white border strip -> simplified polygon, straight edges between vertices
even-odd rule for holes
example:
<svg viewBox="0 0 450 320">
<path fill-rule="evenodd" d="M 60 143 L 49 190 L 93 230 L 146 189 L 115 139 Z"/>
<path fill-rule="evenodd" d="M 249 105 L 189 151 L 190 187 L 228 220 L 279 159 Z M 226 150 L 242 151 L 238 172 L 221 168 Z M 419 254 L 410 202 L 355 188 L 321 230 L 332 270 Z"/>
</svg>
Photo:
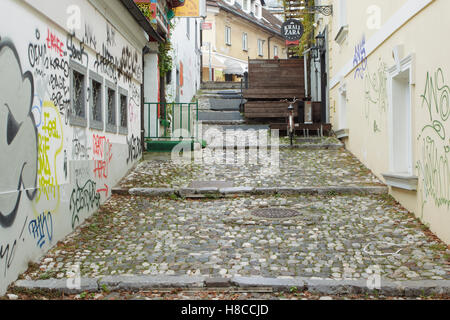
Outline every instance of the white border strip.
<svg viewBox="0 0 450 320">
<path fill-rule="evenodd" d="M 367 58 L 372 53 L 385 41 L 399 29 L 409 20 L 435 0 L 410 0 L 398 10 L 383 26 L 381 29 L 366 42 L 366 54 Z M 353 62 L 353 58 L 330 80 L 330 89 L 332 89 L 339 83 L 341 78 L 345 77 L 354 69 Z"/>
</svg>

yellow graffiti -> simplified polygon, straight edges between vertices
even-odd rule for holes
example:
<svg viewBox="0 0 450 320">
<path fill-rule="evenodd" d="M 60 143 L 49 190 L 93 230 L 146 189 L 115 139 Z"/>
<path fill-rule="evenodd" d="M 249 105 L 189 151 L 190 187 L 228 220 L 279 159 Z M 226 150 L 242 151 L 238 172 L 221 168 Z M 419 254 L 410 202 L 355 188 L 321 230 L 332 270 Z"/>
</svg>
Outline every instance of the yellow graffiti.
<svg viewBox="0 0 450 320">
<path fill-rule="evenodd" d="M 58 180 L 57 159 L 63 150 L 63 129 L 59 111 L 53 103 L 54 102 L 46 101 L 43 103 L 42 116 L 42 126 L 39 131 L 38 138 L 39 143 L 38 154 L 38 178 L 39 186 L 35 202 L 35 206 L 43 199 L 47 205 L 49 201 L 56 202 L 54 208 L 47 208 L 49 207 L 44 208 L 53 212 L 57 212 L 60 204 L 60 188 Z M 34 205 L 35 214 L 41 213 L 41 210 L 37 210 Z"/>
</svg>

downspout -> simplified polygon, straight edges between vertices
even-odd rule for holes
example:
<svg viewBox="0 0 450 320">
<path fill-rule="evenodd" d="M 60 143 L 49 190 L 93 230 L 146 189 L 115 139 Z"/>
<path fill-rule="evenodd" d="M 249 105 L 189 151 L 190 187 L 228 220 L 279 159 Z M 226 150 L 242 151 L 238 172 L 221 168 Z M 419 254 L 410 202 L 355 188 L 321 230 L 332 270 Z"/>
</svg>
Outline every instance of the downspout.
<svg viewBox="0 0 450 320">
<path fill-rule="evenodd" d="M 146 45 L 143 49 L 142 54 L 142 74 L 141 95 L 141 136 L 142 152 L 144 152 L 145 148 L 145 96 L 144 98 L 145 90 L 145 56 L 150 52 L 150 48 Z"/>
</svg>

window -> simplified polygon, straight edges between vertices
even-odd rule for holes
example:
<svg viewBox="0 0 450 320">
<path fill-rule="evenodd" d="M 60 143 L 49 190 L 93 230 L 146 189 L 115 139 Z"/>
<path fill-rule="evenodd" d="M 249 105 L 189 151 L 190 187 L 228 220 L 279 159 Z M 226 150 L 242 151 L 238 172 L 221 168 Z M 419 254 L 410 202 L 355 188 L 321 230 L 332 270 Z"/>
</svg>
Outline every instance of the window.
<svg viewBox="0 0 450 320">
<path fill-rule="evenodd" d="M 262 40 L 258 39 L 258 55 L 262 57 L 263 57 L 264 53 L 264 47 L 263 49 L 264 44 L 264 40 Z"/>
<path fill-rule="evenodd" d="M 225 41 L 226 45 L 231 45 L 231 27 L 226 26 L 225 29 Z"/>
<path fill-rule="evenodd" d="M 128 93 L 125 89 L 119 88 L 119 133 L 122 134 L 128 134 Z"/>
<path fill-rule="evenodd" d="M 109 132 L 113 133 L 117 133 L 117 125 L 116 102 L 116 88 L 114 84 L 108 81 L 106 83 L 106 108 L 107 114 L 106 131 Z"/>
<path fill-rule="evenodd" d="M 403 59 L 396 58 L 397 64 L 388 70 L 388 81 L 387 85 L 389 96 L 389 152 L 390 172 L 383 175 L 388 185 L 394 187 L 409 190 L 417 190 L 418 178 L 414 175 L 413 144 L 412 118 L 413 110 L 412 87 L 414 84 L 414 69 L 415 59 L 413 54 Z"/>
<path fill-rule="evenodd" d="M 89 89 L 90 97 L 89 99 L 90 103 L 90 128 L 102 131 L 104 129 L 103 122 L 103 79 L 97 74 L 91 71 L 90 74 L 90 91 Z"/>
<path fill-rule="evenodd" d="M 71 92 L 71 109 L 70 124 L 72 125 L 85 127 L 87 126 L 86 107 L 86 79 L 87 69 L 79 64 L 71 60 L 70 66 L 71 74 L 70 72 Z"/>
<path fill-rule="evenodd" d="M 274 57 L 278 57 L 278 47 L 276 46 L 274 46 Z"/>
<path fill-rule="evenodd" d="M 251 12 L 250 11 L 250 0 L 243 0 L 243 11 L 247 13 Z"/>
<path fill-rule="evenodd" d="M 248 51 L 248 37 L 247 33 L 244 32 L 242 35 L 242 48 L 244 51 Z"/>
</svg>

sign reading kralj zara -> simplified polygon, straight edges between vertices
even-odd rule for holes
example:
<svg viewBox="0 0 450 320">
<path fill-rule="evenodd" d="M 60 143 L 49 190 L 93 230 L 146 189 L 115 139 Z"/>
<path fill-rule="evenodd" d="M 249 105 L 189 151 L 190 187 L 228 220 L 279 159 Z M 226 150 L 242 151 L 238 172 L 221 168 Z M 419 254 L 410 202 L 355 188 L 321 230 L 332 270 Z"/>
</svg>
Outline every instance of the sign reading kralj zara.
<svg viewBox="0 0 450 320">
<path fill-rule="evenodd" d="M 289 41 L 293 41 L 300 40 L 304 33 L 304 27 L 300 20 L 294 19 L 289 19 L 282 25 L 281 30 L 282 37 Z"/>
</svg>

